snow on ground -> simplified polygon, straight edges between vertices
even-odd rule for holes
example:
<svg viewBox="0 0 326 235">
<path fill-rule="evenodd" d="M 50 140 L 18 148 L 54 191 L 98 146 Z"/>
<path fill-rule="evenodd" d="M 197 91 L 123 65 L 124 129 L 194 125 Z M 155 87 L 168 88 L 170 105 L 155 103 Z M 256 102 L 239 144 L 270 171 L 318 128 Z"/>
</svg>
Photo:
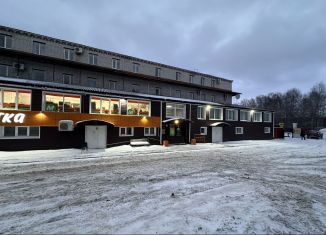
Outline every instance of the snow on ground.
<svg viewBox="0 0 326 235">
<path fill-rule="evenodd" d="M 177 145 L 166 148 L 162 146 L 136 147 L 124 146 L 107 149 L 84 152 L 74 149 L 60 150 L 14 152 L 0 152 L 0 233 L 326 233 L 326 140 L 303 140 L 288 138 L 283 140 L 226 142 L 222 144 Z"/>
</svg>

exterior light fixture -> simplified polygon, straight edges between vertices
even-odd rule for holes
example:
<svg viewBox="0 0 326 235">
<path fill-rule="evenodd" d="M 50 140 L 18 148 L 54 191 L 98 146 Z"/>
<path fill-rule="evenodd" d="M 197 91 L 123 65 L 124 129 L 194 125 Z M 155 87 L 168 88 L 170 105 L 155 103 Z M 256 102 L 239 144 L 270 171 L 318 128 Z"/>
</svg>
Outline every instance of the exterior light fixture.
<svg viewBox="0 0 326 235">
<path fill-rule="evenodd" d="M 211 109 L 211 105 L 207 105 L 206 108 L 207 112 L 208 111 Z"/>
<path fill-rule="evenodd" d="M 179 120 L 175 120 L 174 122 L 175 124 L 179 124 Z"/>
<path fill-rule="evenodd" d="M 165 106 L 168 108 L 172 108 L 172 106 L 170 105 Z"/>
<path fill-rule="evenodd" d="M 253 115 L 255 111 L 254 110 L 250 110 L 250 114 Z"/>
</svg>

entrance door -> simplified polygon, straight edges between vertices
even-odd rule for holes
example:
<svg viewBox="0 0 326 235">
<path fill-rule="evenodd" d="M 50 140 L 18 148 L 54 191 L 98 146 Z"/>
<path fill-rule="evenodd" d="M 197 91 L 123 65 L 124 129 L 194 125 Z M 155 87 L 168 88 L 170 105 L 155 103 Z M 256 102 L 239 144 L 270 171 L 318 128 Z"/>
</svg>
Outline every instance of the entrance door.
<svg viewBox="0 0 326 235">
<path fill-rule="evenodd" d="M 85 128 L 85 142 L 87 142 L 88 148 L 106 148 L 107 138 L 107 126 L 102 126 L 86 125 Z"/>
<path fill-rule="evenodd" d="M 218 143 L 223 142 L 223 127 L 212 127 L 212 143 Z"/>
</svg>

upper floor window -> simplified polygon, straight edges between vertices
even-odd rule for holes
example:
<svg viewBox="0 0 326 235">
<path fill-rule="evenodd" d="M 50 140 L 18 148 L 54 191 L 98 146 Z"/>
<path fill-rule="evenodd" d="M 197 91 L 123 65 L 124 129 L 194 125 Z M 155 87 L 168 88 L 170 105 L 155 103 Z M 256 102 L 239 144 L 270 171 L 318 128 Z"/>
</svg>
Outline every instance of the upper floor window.
<svg viewBox="0 0 326 235">
<path fill-rule="evenodd" d="M 229 97 L 227 93 L 224 93 L 224 100 L 226 101 L 228 98 Z"/>
<path fill-rule="evenodd" d="M 128 100 L 127 105 L 127 115 L 136 115 L 145 116 L 149 116 L 150 110 L 150 102 L 148 101 L 144 101 Z"/>
<path fill-rule="evenodd" d="M 74 51 L 73 49 L 65 48 L 64 49 L 64 59 L 69 60 L 73 60 L 74 58 Z"/>
<path fill-rule="evenodd" d="M 114 90 L 118 89 L 117 88 L 117 81 L 110 80 L 109 83 L 109 89 Z"/>
<path fill-rule="evenodd" d="M 79 95 L 71 95 L 56 93 L 49 93 L 45 92 L 44 95 L 44 104 L 43 109 L 44 111 L 57 112 L 80 112 L 81 103 L 81 99 Z"/>
<path fill-rule="evenodd" d="M 63 74 L 62 79 L 62 83 L 65 84 L 72 84 L 72 79 L 73 75 L 69 74 Z"/>
<path fill-rule="evenodd" d="M 191 99 L 195 99 L 195 93 L 193 92 L 189 92 L 189 98 Z"/>
<path fill-rule="evenodd" d="M 132 84 L 132 92 L 139 92 L 140 90 L 140 85 L 138 84 Z"/>
<path fill-rule="evenodd" d="M 136 63 L 133 63 L 133 72 L 135 73 L 139 73 L 140 64 Z"/>
<path fill-rule="evenodd" d="M 155 95 L 161 95 L 161 88 L 159 87 L 155 87 Z"/>
<path fill-rule="evenodd" d="M 204 101 L 206 100 L 206 94 L 202 93 L 201 96 L 201 100 Z"/>
<path fill-rule="evenodd" d="M 3 109 L 22 110 L 30 110 L 31 108 L 31 91 L 29 90 L 24 90 L 4 89 L 0 89 L 0 108 Z"/>
<path fill-rule="evenodd" d="M 211 102 L 215 102 L 216 100 L 216 98 L 213 94 L 211 97 Z"/>
<path fill-rule="evenodd" d="M 214 108 L 214 107 L 210 109 L 210 116 L 209 114 L 210 120 L 223 120 L 223 109 L 221 108 Z"/>
<path fill-rule="evenodd" d="M 87 80 L 88 86 L 91 87 L 97 87 L 97 82 L 96 78 L 88 77 Z"/>
<path fill-rule="evenodd" d="M 205 108 L 204 106 L 198 106 L 197 109 L 197 119 L 206 119 L 206 115 Z"/>
<path fill-rule="evenodd" d="M 191 73 L 189 76 L 189 83 L 193 83 L 193 75 Z"/>
<path fill-rule="evenodd" d="M 256 122 L 262 122 L 262 112 L 254 112 L 253 115 L 253 121 Z"/>
<path fill-rule="evenodd" d="M 12 47 L 12 36 L 3 34 L 0 34 L 0 48 L 6 48 L 8 49 Z"/>
<path fill-rule="evenodd" d="M 115 114 L 120 114 L 120 104 L 119 99 L 111 98 L 105 98 L 92 96 L 91 98 L 90 105 L 90 113 L 106 114 L 117 115 Z"/>
<path fill-rule="evenodd" d="M 231 121 L 237 121 L 238 119 L 238 110 L 232 109 L 226 109 L 226 120 Z"/>
<path fill-rule="evenodd" d="M 215 79 L 213 77 L 211 80 L 211 87 L 215 87 Z"/>
<path fill-rule="evenodd" d="M 175 94 L 177 98 L 181 98 L 181 90 L 177 90 L 176 89 Z"/>
<path fill-rule="evenodd" d="M 112 68 L 115 69 L 120 69 L 120 59 L 113 58 L 112 61 Z"/>
<path fill-rule="evenodd" d="M 246 110 L 240 110 L 240 121 L 250 121 L 250 111 Z"/>
<path fill-rule="evenodd" d="M 204 86 L 205 84 L 205 78 L 203 77 L 201 77 L 201 85 Z"/>
<path fill-rule="evenodd" d="M 186 105 L 184 104 L 166 103 L 166 117 L 173 118 L 186 118 Z"/>
<path fill-rule="evenodd" d="M 9 76 L 9 66 L 8 65 L 0 64 L 0 76 L 4 76 L 5 77 Z"/>
<path fill-rule="evenodd" d="M 179 81 L 181 80 L 181 73 L 180 72 L 176 72 L 176 80 Z"/>
<path fill-rule="evenodd" d="M 33 52 L 34 54 L 43 55 L 45 54 L 45 43 L 40 42 L 36 41 L 33 41 Z"/>
<path fill-rule="evenodd" d="M 98 61 L 98 55 L 97 54 L 89 53 L 89 64 L 93 65 L 97 65 Z"/>
<path fill-rule="evenodd" d="M 155 76 L 157 77 L 161 77 L 161 68 L 156 67 L 155 70 Z"/>
<path fill-rule="evenodd" d="M 39 81 L 44 81 L 45 79 L 45 71 L 43 70 L 36 69 L 32 69 L 32 79 Z"/>
<path fill-rule="evenodd" d="M 268 112 L 264 112 L 264 122 L 272 122 L 272 113 Z"/>
</svg>

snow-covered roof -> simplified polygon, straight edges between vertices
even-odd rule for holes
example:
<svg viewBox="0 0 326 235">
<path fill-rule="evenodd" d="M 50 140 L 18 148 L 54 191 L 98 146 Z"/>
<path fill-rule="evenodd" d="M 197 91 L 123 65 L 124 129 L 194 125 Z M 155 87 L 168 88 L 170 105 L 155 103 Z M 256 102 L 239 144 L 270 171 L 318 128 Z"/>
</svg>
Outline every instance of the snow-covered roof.
<svg viewBox="0 0 326 235">
<path fill-rule="evenodd" d="M 225 125 L 229 125 L 230 127 L 230 124 L 225 122 L 217 122 L 213 123 L 209 126 L 216 127 L 214 126 Z"/>
</svg>

